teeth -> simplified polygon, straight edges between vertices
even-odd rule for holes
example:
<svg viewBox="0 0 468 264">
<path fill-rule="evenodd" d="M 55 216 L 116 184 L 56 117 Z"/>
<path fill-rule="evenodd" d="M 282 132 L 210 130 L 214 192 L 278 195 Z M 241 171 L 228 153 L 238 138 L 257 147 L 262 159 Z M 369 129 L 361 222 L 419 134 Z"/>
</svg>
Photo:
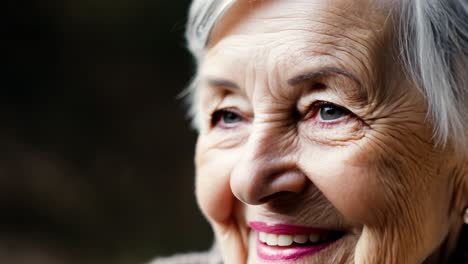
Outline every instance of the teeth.
<svg viewBox="0 0 468 264">
<path fill-rule="evenodd" d="M 309 236 L 309 240 L 313 243 L 315 243 L 319 241 L 320 240 L 320 236 L 317 234 L 310 234 Z"/>
<path fill-rule="evenodd" d="M 280 235 L 267 233 L 263 232 L 259 232 L 259 240 L 264 243 L 270 246 L 291 246 L 294 242 L 298 244 L 304 244 L 309 241 L 313 243 L 318 243 L 319 241 L 323 241 L 327 239 L 327 235 L 325 234 L 295 235 L 288 235 L 282 234 Z"/>
<path fill-rule="evenodd" d="M 293 237 L 290 235 L 279 235 L 278 238 L 278 245 L 281 246 L 290 246 L 293 242 Z"/>
<path fill-rule="evenodd" d="M 278 244 L 278 236 L 274 234 L 267 234 L 266 237 L 266 241 L 267 245 L 272 246 L 277 246 Z"/>
<path fill-rule="evenodd" d="M 307 242 L 309 238 L 307 235 L 296 235 L 293 237 L 293 241 L 299 244 L 303 244 Z"/>
</svg>

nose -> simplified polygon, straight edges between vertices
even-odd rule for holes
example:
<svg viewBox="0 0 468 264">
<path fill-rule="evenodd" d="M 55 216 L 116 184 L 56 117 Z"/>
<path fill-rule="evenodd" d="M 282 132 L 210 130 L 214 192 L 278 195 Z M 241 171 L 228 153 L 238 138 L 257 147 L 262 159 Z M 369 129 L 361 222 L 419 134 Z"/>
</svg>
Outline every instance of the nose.
<svg viewBox="0 0 468 264">
<path fill-rule="evenodd" d="M 291 143 L 286 140 L 282 141 L 282 133 L 276 136 L 267 132 L 252 132 L 244 147 L 242 155 L 232 171 L 230 179 L 231 188 L 235 196 L 241 201 L 247 204 L 254 205 L 262 204 L 279 195 L 288 193 L 289 194 L 302 192 L 308 183 L 308 179 L 304 173 L 300 170 L 297 164 L 296 153 L 296 148 Z"/>
</svg>

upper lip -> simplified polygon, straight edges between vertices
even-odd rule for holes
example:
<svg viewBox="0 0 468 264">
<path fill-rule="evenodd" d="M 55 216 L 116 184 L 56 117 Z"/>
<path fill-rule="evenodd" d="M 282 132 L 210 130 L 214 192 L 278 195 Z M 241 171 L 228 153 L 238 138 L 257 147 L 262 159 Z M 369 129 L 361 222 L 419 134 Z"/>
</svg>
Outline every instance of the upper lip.
<svg viewBox="0 0 468 264">
<path fill-rule="evenodd" d="M 319 233 L 327 231 L 332 231 L 326 229 L 320 228 L 303 226 L 286 224 L 269 224 L 262 222 L 252 221 L 249 222 L 249 226 L 256 231 L 261 232 L 273 234 L 280 234 L 291 235 L 304 234 Z"/>
</svg>

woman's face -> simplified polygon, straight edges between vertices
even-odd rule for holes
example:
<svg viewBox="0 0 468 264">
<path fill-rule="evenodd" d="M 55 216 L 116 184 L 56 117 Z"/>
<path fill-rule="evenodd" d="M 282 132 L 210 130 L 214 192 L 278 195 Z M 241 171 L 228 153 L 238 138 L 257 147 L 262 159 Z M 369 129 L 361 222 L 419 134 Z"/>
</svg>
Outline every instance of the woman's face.
<svg viewBox="0 0 468 264">
<path fill-rule="evenodd" d="M 280 0 L 276 1 L 240 1 L 224 16 L 214 32 L 201 65 L 197 100 L 202 122 L 196 153 L 197 180 L 196 185 L 198 202 L 213 227 L 227 263 L 239 263 L 246 257 L 249 263 L 420 263 L 437 250 L 450 231 L 452 183 L 449 179 L 455 167 L 446 153 L 435 150 L 423 96 L 404 77 L 394 59 L 391 29 L 393 25 L 384 7 L 373 6 L 365 1 Z"/>
</svg>

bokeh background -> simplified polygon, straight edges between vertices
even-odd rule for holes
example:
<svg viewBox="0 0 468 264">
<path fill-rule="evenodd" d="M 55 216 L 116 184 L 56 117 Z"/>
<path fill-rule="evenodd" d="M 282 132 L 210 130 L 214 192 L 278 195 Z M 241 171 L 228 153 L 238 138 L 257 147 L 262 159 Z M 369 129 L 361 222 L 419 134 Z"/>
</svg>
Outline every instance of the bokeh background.
<svg viewBox="0 0 468 264">
<path fill-rule="evenodd" d="M 2 64 L 0 89 L 0 263 L 19 264 L 97 263 L 133 264 L 146 262 L 156 256 L 209 249 L 212 235 L 208 225 L 198 211 L 194 197 L 193 176 L 193 150 L 196 134 L 189 126 L 183 101 L 177 97 L 189 82 L 194 69 L 191 57 L 185 49 L 184 32 L 189 0 L 7 0 L 0 9 L 1 51 Z"/>
</svg>

